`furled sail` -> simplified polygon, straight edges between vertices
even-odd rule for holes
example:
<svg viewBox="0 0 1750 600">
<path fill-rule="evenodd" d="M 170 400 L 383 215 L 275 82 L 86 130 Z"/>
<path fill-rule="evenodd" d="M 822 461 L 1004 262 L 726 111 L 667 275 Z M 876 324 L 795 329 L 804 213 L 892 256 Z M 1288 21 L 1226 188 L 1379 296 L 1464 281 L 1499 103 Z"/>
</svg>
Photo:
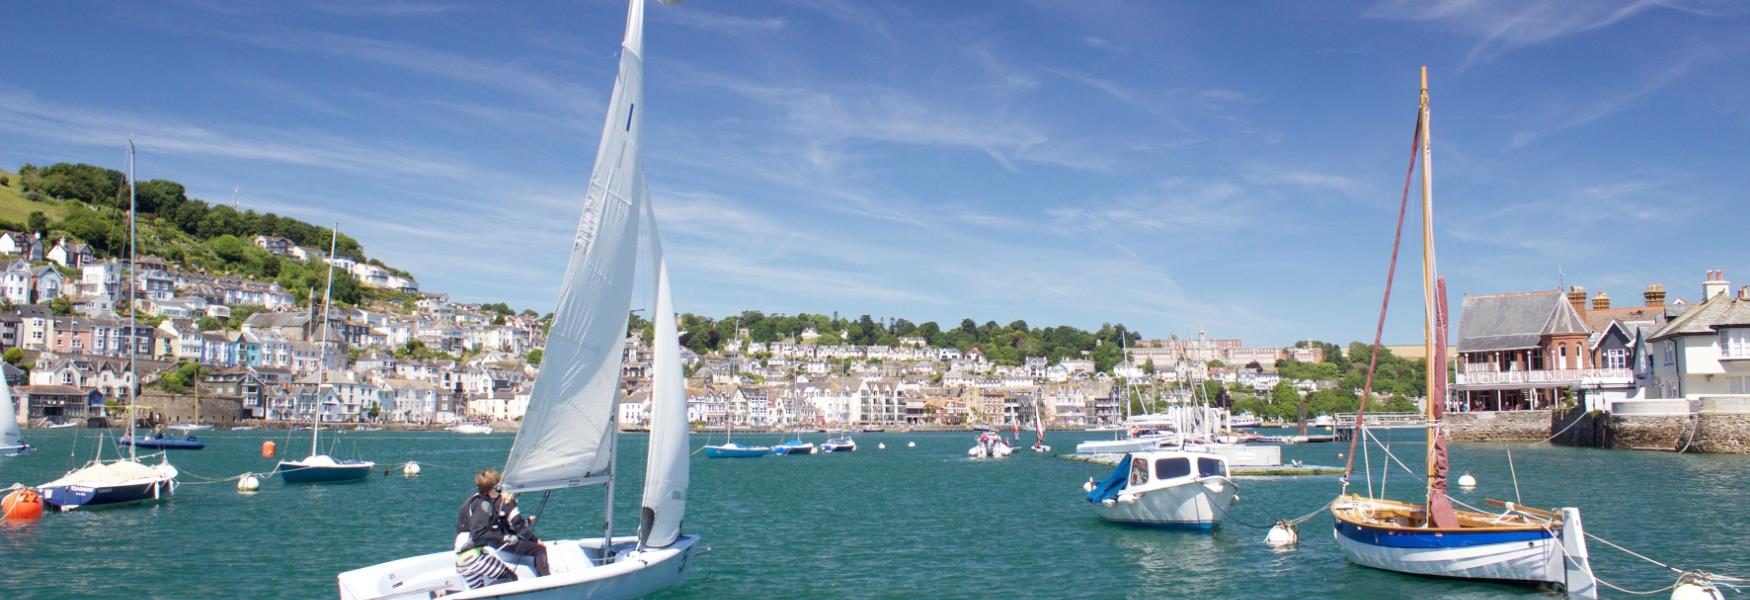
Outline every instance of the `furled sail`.
<svg viewBox="0 0 1750 600">
<path fill-rule="evenodd" d="M 616 423 L 619 383 L 635 267 L 639 212 L 636 203 L 643 197 L 640 154 L 642 83 L 642 0 L 632 0 L 620 57 L 620 66 L 572 250 L 569 258 L 541 369 L 533 388 L 525 416 L 503 472 L 505 490 L 530 491 L 567 487 L 605 481 L 614 456 L 611 443 Z"/>
<path fill-rule="evenodd" d="M 654 336 L 649 444 L 639 533 L 642 546 L 660 548 L 673 544 L 680 535 L 689 481 L 689 451 L 687 405 L 676 324 L 667 269 L 653 212 L 647 193 L 643 199 L 649 234 L 652 259 L 655 269 Z"/>
<path fill-rule="evenodd" d="M 21 438 L 20 429 L 17 421 L 18 415 L 17 406 L 4 377 L 0 375 L 0 406 L 0 429 L 0 447 L 11 447 L 21 445 Z"/>
</svg>

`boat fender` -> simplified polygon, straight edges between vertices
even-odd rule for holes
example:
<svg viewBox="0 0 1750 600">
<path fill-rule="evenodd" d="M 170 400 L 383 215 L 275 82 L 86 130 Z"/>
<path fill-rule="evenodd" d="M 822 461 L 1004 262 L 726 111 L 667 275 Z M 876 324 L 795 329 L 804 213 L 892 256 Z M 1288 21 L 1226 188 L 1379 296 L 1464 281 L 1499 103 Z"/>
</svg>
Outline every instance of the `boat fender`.
<svg viewBox="0 0 1750 600">
<path fill-rule="evenodd" d="M 260 480 L 251 473 L 246 473 L 238 479 L 236 488 L 239 493 L 246 494 L 252 494 L 258 492 L 260 488 Z"/>
<path fill-rule="evenodd" d="M 1138 496 L 1133 494 L 1125 493 L 1127 494 L 1120 494 L 1117 498 L 1117 502 L 1124 504 L 1133 504 L 1138 500 Z"/>
<path fill-rule="evenodd" d="M 1115 504 L 1115 500 L 1111 499 L 1112 498 L 1102 499 L 1101 504 L 1104 506 L 1112 506 Z"/>
<path fill-rule="evenodd" d="M 7 520 L 20 521 L 34 521 L 40 519 L 44 511 L 42 498 L 35 490 L 20 486 L 15 488 L 0 501 L 0 516 Z"/>
<path fill-rule="evenodd" d="M 1093 477 L 1090 477 L 1086 483 L 1082 486 L 1084 491 L 1085 492 L 1091 492 L 1097 487 L 1097 483 Z"/>
<path fill-rule="evenodd" d="M 1292 546 L 1298 544 L 1298 530 L 1294 524 L 1286 520 L 1277 521 L 1275 526 L 1270 529 L 1265 538 L 1265 543 L 1271 546 L 1278 547 Z"/>
</svg>

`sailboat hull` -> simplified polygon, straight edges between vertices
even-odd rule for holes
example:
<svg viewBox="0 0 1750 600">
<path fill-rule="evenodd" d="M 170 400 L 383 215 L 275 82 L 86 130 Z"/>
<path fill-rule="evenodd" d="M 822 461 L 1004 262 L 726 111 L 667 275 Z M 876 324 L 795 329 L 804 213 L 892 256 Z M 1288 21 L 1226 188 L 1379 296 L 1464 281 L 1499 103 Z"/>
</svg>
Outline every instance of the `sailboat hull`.
<svg viewBox="0 0 1750 600">
<path fill-rule="evenodd" d="M 139 448 L 199 450 L 205 448 L 205 443 L 194 436 L 189 436 L 185 438 L 164 438 L 144 437 L 137 439 L 124 435 L 117 439 L 118 445 L 127 446 L 133 446 Z"/>
<path fill-rule="evenodd" d="M 285 484 L 335 483 L 365 480 L 374 470 L 374 463 L 357 461 L 342 461 L 335 464 L 311 466 L 292 462 L 283 462 L 279 464 L 279 474 Z"/>
<path fill-rule="evenodd" d="M 1486 580 L 1512 584 L 1533 585 L 1564 583 L 1561 551 L 1555 537 L 1546 531 L 1462 533 L 1422 533 L 1393 531 L 1339 521 L 1335 523 L 1335 537 L 1341 550 L 1350 561 L 1363 566 L 1423 576 Z"/>
<path fill-rule="evenodd" d="M 68 511 L 80 508 L 89 508 L 123 506 L 148 502 L 170 497 L 173 492 L 173 484 L 168 480 L 132 484 L 94 487 L 72 485 L 39 487 L 38 491 L 46 504 L 62 511 Z"/>
<path fill-rule="evenodd" d="M 430 599 L 441 593 L 445 599 L 461 600 L 495 598 L 512 598 L 532 600 L 555 600 L 636 598 L 685 583 L 695 559 L 702 553 L 697 536 L 684 535 L 667 548 L 636 550 L 637 538 L 630 536 L 612 538 L 616 556 L 612 562 L 599 564 L 602 539 L 546 541 L 552 575 L 535 579 L 525 565 L 516 565 L 517 572 L 525 578 L 467 591 L 455 567 L 455 552 L 441 552 L 403 559 L 342 573 L 337 577 L 341 600 Z"/>
<path fill-rule="evenodd" d="M 705 453 L 708 458 L 757 458 L 772 454 L 772 449 L 768 447 L 745 447 L 705 446 Z"/>
</svg>

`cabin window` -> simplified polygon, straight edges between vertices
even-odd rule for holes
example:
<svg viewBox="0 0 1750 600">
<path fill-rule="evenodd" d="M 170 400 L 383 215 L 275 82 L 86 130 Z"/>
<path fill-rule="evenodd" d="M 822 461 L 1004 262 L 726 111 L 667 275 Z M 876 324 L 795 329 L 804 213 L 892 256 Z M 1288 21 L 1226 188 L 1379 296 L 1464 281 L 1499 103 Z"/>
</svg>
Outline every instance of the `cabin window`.
<svg viewBox="0 0 1750 600">
<path fill-rule="evenodd" d="M 1155 472 L 1156 479 L 1167 479 L 1185 476 L 1191 474 L 1191 466 L 1188 458 L 1167 458 L 1156 461 Z"/>
<path fill-rule="evenodd" d="M 1225 476 L 1227 475 L 1221 461 L 1211 458 L 1198 458 L 1199 476 L 1206 477 Z"/>
</svg>

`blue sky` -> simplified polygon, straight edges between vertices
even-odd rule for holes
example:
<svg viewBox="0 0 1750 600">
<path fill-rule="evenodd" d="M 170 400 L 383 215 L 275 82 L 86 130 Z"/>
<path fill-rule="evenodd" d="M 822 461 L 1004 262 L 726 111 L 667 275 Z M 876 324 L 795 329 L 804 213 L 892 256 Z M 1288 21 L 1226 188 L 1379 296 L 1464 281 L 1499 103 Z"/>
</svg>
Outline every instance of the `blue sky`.
<svg viewBox="0 0 1750 600">
<path fill-rule="evenodd" d="M 1693 300 L 1709 267 L 1750 284 L 1750 9 L 1737 2 L 1555 2 L 1311 3 L 698 1 L 648 7 L 646 160 L 680 310 L 722 315 L 750 308 L 771 312 L 838 312 L 947 322 L 1026 319 L 1032 325 L 1125 322 L 1153 337 L 1207 330 L 1257 343 L 1367 339 L 1372 330 L 1415 113 L 1417 66 L 1431 68 L 1440 261 L 1454 295 L 1555 288 L 1560 277 L 1629 302 L 1651 281 Z M 624 19 L 623 2 L 12 2 L 0 14 L 0 165 L 81 161 L 120 167 L 127 134 L 140 141 L 140 177 L 180 180 L 202 199 L 224 201 L 241 186 L 240 206 L 339 225 L 375 256 L 460 299 L 550 310 L 596 146 Z M 1407 258 L 1387 341 L 1419 341 L 1413 254 Z"/>
</svg>

